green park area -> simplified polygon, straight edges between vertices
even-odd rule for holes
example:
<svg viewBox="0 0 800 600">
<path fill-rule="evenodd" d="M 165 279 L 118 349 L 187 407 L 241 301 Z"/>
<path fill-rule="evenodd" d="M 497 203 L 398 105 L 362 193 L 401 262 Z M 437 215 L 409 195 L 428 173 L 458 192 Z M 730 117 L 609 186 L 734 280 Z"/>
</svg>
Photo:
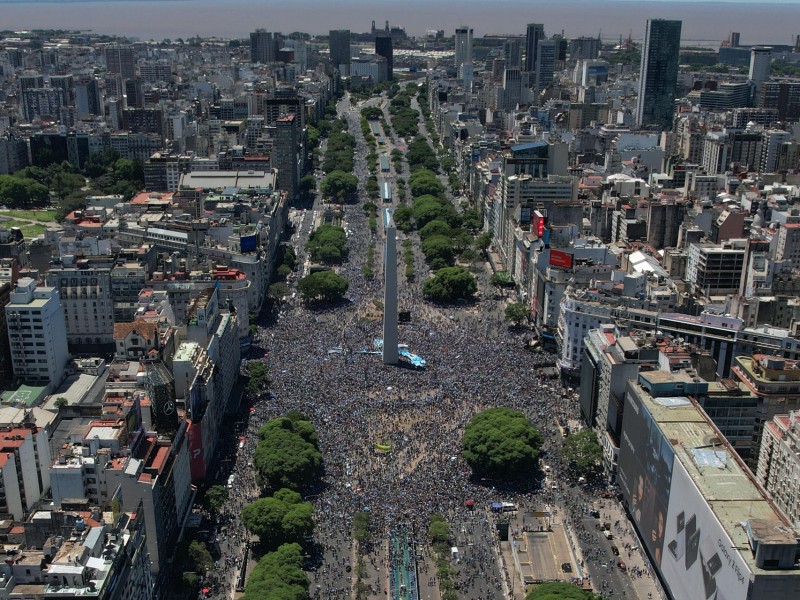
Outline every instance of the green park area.
<svg viewBox="0 0 800 600">
<path fill-rule="evenodd" d="M 34 238 L 42 234 L 46 229 L 48 223 L 55 222 L 57 211 L 53 210 L 0 210 L 0 227 L 8 229 L 15 227 L 19 227 L 25 238 Z"/>
</svg>

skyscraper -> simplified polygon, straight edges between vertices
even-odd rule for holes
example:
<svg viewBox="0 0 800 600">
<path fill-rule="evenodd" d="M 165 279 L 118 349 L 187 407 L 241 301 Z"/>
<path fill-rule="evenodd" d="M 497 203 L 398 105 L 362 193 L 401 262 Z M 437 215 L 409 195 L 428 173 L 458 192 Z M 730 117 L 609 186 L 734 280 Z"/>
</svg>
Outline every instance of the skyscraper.
<svg viewBox="0 0 800 600">
<path fill-rule="evenodd" d="M 463 85 L 468 88 L 471 86 L 473 73 L 472 58 L 473 29 L 463 25 L 455 30 L 455 65 L 458 72 L 458 76 L 462 81 Z"/>
<path fill-rule="evenodd" d="M 266 64 L 275 62 L 277 58 L 278 42 L 278 35 L 263 29 L 258 29 L 250 34 L 250 47 L 251 63 L 257 63 Z"/>
<path fill-rule="evenodd" d="M 751 49 L 751 56 L 748 77 L 755 87 L 756 94 L 760 90 L 761 84 L 765 81 L 769 79 L 771 66 L 771 57 L 773 48 L 766 46 L 753 46 Z"/>
<path fill-rule="evenodd" d="M 676 94 L 682 21 L 672 20 L 652 19 L 647 21 L 646 31 L 640 69 L 640 85 L 637 105 L 636 124 L 642 127 L 656 127 L 666 130 L 671 130 L 674 112 L 674 102 Z"/>
<path fill-rule="evenodd" d="M 543 24 L 537 23 L 531 23 L 527 25 L 525 52 L 525 59 L 524 70 L 531 73 L 535 72 L 536 61 L 538 50 L 538 42 L 544 38 L 544 28 Z"/>
<path fill-rule="evenodd" d="M 393 38 L 389 35 L 379 35 L 375 37 L 375 54 L 384 57 L 387 62 L 387 79 L 391 81 L 393 78 Z"/>
<path fill-rule="evenodd" d="M 135 74 L 135 56 L 133 46 L 122 44 L 112 44 L 105 48 L 106 69 L 108 73 L 115 74 L 119 74 L 124 78 L 132 78 Z"/>
<path fill-rule="evenodd" d="M 349 71 L 349 67 L 351 56 L 351 34 L 350 30 L 330 30 L 329 35 L 329 44 L 330 56 L 332 67 L 341 70 L 341 65 L 345 65 L 345 71 Z M 342 72 L 343 75 L 348 75 L 350 72 Z"/>
<path fill-rule="evenodd" d="M 558 49 L 558 40 L 553 39 L 549 40 L 543 39 L 538 42 L 537 53 L 537 61 L 535 67 L 535 92 L 537 95 L 549 85 L 552 83 L 554 74 L 554 66 Z"/>
<path fill-rule="evenodd" d="M 272 161 L 278 170 L 277 181 L 279 189 L 285 190 L 290 201 L 296 198 L 299 187 L 299 176 L 301 156 L 299 151 L 300 147 L 298 136 L 298 129 L 299 119 L 293 114 L 288 114 L 276 120 L 276 130 Z"/>
<path fill-rule="evenodd" d="M 509 38 L 504 42 L 503 49 L 506 67 L 511 68 L 521 67 L 522 48 L 521 47 L 520 40 L 515 38 Z"/>
</svg>

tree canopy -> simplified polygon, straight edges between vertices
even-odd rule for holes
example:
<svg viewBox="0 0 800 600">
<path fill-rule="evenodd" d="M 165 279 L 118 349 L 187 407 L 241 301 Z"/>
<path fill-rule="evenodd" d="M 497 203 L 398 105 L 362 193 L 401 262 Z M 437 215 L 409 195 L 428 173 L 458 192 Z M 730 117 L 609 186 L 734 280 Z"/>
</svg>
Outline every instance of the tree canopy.
<svg viewBox="0 0 800 600">
<path fill-rule="evenodd" d="M 505 317 L 507 320 L 512 322 L 516 325 L 518 325 L 528 317 L 528 311 L 526 305 L 520 302 L 512 303 L 506 306 L 505 311 Z"/>
<path fill-rule="evenodd" d="M 441 198 L 444 196 L 444 186 L 433 171 L 426 169 L 418 169 L 411 174 L 408 181 L 411 193 L 413 198 L 429 195 Z"/>
<path fill-rule="evenodd" d="M 449 303 L 462 299 L 470 299 L 477 290 L 477 285 L 474 277 L 468 270 L 461 267 L 445 267 L 439 269 L 434 276 L 427 280 L 423 286 L 423 294 L 426 299 L 436 302 Z"/>
<path fill-rule="evenodd" d="M 582 429 L 584 430 L 569 434 L 563 442 L 562 451 L 564 459 L 567 461 L 571 468 L 575 469 L 580 475 L 593 475 L 600 467 L 603 454 L 602 449 L 594 433 L 589 429 Z"/>
<path fill-rule="evenodd" d="M 336 302 L 342 299 L 346 293 L 349 287 L 349 283 L 347 279 L 329 270 L 325 270 L 312 273 L 299 280 L 298 284 L 298 288 L 304 300 L 310 302 Z"/>
<path fill-rule="evenodd" d="M 310 256 L 312 261 L 328 264 L 339 264 L 346 258 L 347 252 L 347 238 L 345 230 L 341 227 L 328 224 L 323 224 L 312 232 L 306 245 L 306 249 Z"/>
<path fill-rule="evenodd" d="M 212 514 L 217 514 L 221 509 L 228 496 L 228 491 L 223 485 L 213 485 L 205 491 L 204 500 L 204 504 Z"/>
<path fill-rule="evenodd" d="M 268 553 L 261 558 L 248 579 L 244 600 L 307 600 L 309 580 L 303 571 L 303 551 L 300 545 L 296 543 L 282 545 L 273 552 Z"/>
<path fill-rule="evenodd" d="M 312 483 L 321 470 L 322 462 L 316 431 L 312 424 L 299 415 L 290 415 L 269 421 L 259 431 L 260 440 L 255 452 L 253 463 L 259 484 L 273 489 L 287 488 L 296 490 L 305 488 Z"/>
<path fill-rule="evenodd" d="M 525 600 L 600 600 L 599 596 L 590 591 L 583 590 L 572 583 L 560 582 L 554 582 L 552 583 L 545 583 L 536 585 L 527 595 Z"/>
<path fill-rule="evenodd" d="M 544 439 L 523 413 L 505 407 L 489 409 L 475 415 L 465 429 L 462 441 L 463 456 L 476 475 L 498 479 L 510 480 L 530 477 L 536 472 L 540 446 Z"/>
<path fill-rule="evenodd" d="M 275 492 L 274 496 L 261 498 L 245 506 L 242 512 L 242 522 L 249 531 L 259 536 L 261 543 L 273 547 L 290 542 L 304 542 L 313 532 L 314 526 L 312 505 L 308 502 L 303 502 L 299 493 L 283 488 Z"/>
<path fill-rule="evenodd" d="M 351 173 L 348 173 L 342 170 L 334 170 L 328 174 L 322 182 L 320 188 L 324 195 L 334 198 L 340 202 L 344 202 L 356 193 L 358 185 L 358 180 L 356 176 Z"/>
</svg>

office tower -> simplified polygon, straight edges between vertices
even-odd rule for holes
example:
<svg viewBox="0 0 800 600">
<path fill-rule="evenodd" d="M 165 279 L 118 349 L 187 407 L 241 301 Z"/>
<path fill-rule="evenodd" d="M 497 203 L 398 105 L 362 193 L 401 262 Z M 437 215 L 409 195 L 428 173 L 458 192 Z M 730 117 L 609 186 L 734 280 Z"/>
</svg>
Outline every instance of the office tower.
<svg viewBox="0 0 800 600">
<path fill-rule="evenodd" d="M 10 301 L 5 308 L 14 375 L 27 383 L 36 383 L 46 385 L 53 389 L 61 383 L 68 358 L 66 323 L 58 292 L 54 287 L 37 287 L 35 280 L 21 277 L 11 294 Z"/>
<path fill-rule="evenodd" d="M 126 80 L 124 85 L 126 100 L 126 104 L 128 108 L 144 108 L 144 94 L 141 80 L 138 78 Z"/>
<path fill-rule="evenodd" d="M 289 114 L 275 120 L 276 133 L 273 148 L 273 162 L 278 172 L 277 177 L 278 189 L 285 190 L 290 201 L 295 199 L 298 193 L 299 183 L 300 162 L 302 158 L 299 151 L 300 147 L 298 127 L 300 118 L 293 114 Z"/>
<path fill-rule="evenodd" d="M 652 19 L 647 21 L 646 32 L 641 61 L 639 94 L 637 104 L 636 124 L 641 127 L 655 127 L 665 130 L 671 129 L 674 111 L 674 102 L 676 94 L 682 21 Z"/>
<path fill-rule="evenodd" d="M 503 49 L 506 67 L 511 68 L 522 67 L 522 47 L 519 39 L 511 38 L 504 41 Z"/>
<path fill-rule="evenodd" d="M 351 35 L 350 30 L 330 30 L 329 35 L 329 46 L 331 63 L 333 68 L 338 69 L 345 75 L 349 75 L 349 67 L 351 56 Z M 341 69 L 344 64 L 344 70 Z"/>
<path fill-rule="evenodd" d="M 503 73 L 503 85 L 502 104 L 500 108 L 510 111 L 515 109 L 517 105 L 522 101 L 522 73 L 520 67 L 515 67 L 511 68 L 506 68 Z"/>
<path fill-rule="evenodd" d="M 117 44 L 113 44 L 105 48 L 106 69 L 108 73 L 115 74 L 119 74 L 124 78 L 132 78 L 135 74 L 135 56 L 133 47 L 129 45 Z"/>
<path fill-rule="evenodd" d="M 75 101 L 75 82 L 72 74 L 68 75 L 50 76 L 50 87 L 56 89 L 62 89 L 64 92 L 66 105 L 74 105 Z"/>
<path fill-rule="evenodd" d="M 384 364 L 393 365 L 398 364 L 399 357 L 398 352 L 398 297 L 397 274 L 396 229 L 393 219 L 393 209 L 387 207 L 383 212 L 383 222 L 386 235 L 384 258 L 385 289 L 384 298 L 383 341 L 382 356 Z"/>
<path fill-rule="evenodd" d="M 540 40 L 538 44 L 537 53 L 537 61 L 535 67 L 535 93 L 538 95 L 548 86 L 552 83 L 554 74 L 554 67 L 558 49 L 558 40 L 553 39 L 549 40 Z"/>
<path fill-rule="evenodd" d="M 308 44 L 302 40 L 289 40 L 294 49 L 294 62 L 298 72 L 304 75 L 308 67 Z"/>
<path fill-rule="evenodd" d="M 739 47 L 740 43 L 740 32 L 731 32 L 729 41 L 730 43 L 730 47 Z"/>
<path fill-rule="evenodd" d="M 375 37 L 375 54 L 384 57 L 387 63 L 387 79 L 391 81 L 393 78 L 393 38 L 388 35 L 380 35 Z"/>
<path fill-rule="evenodd" d="M 585 36 L 572 39 L 569 42 L 569 52 L 570 60 L 590 59 L 594 59 L 598 57 L 601 46 L 601 42 L 600 38 L 587 37 Z"/>
<path fill-rule="evenodd" d="M 751 48 L 751 56 L 748 77 L 755 87 L 756 94 L 759 91 L 763 82 L 769 79 L 771 66 L 771 61 L 772 47 L 760 46 L 755 46 Z"/>
<path fill-rule="evenodd" d="M 91 77 L 80 78 L 75 86 L 75 105 L 78 116 L 81 117 L 88 115 L 103 115 L 103 110 L 102 101 L 97 80 Z"/>
<path fill-rule="evenodd" d="M 539 41 L 544 38 L 544 28 L 543 24 L 537 23 L 531 23 L 527 25 L 524 71 L 532 73 L 535 72 L 535 68 Z"/>
<path fill-rule="evenodd" d="M 471 87 L 473 71 L 472 56 L 473 29 L 466 26 L 455 29 L 455 64 L 458 76 L 462 81 L 464 87 L 469 88 Z"/>
<path fill-rule="evenodd" d="M 263 29 L 258 29 L 250 34 L 250 49 L 251 63 L 269 64 L 276 61 L 278 46 L 278 35 Z"/>
</svg>

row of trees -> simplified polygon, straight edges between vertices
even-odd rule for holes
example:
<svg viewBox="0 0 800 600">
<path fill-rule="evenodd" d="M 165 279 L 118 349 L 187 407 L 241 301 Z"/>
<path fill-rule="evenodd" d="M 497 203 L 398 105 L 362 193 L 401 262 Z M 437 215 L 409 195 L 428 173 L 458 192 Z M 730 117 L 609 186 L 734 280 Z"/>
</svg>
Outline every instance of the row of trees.
<svg viewBox="0 0 800 600">
<path fill-rule="evenodd" d="M 306 245 L 306 249 L 312 261 L 329 265 L 340 264 L 347 258 L 347 238 L 345 230 L 341 227 L 329 224 L 323 224 L 312 232 Z"/>
<path fill-rule="evenodd" d="M 410 137 L 417 136 L 419 132 L 419 112 L 410 106 L 411 99 L 417 90 L 416 84 L 410 83 L 401 91 L 392 98 L 389 108 L 393 127 L 398 136 L 405 137 Z"/>
<path fill-rule="evenodd" d="M 268 421 L 258 432 L 259 440 L 254 456 L 253 465 L 256 471 L 256 480 L 260 486 L 275 490 L 286 488 L 293 490 L 307 489 L 317 478 L 322 468 L 322 460 L 318 445 L 318 436 L 313 424 L 298 413 L 290 413 L 285 416 Z"/>
<path fill-rule="evenodd" d="M 309 502 L 303 501 L 300 491 L 305 490 L 318 479 L 322 466 L 318 437 L 315 427 L 301 413 L 292 412 L 283 417 L 271 420 L 259 430 L 259 441 L 253 462 L 259 484 L 275 491 L 271 496 L 261 498 L 243 508 L 242 521 L 247 529 L 258 536 L 262 546 L 269 550 L 259 561 L 248 580 L 244 598 L 248 600 L 307 600 L 309 581 L 303 570 L 303 544 L 308 543 L 314 531 L 313 508 Z"/>
</svg>

